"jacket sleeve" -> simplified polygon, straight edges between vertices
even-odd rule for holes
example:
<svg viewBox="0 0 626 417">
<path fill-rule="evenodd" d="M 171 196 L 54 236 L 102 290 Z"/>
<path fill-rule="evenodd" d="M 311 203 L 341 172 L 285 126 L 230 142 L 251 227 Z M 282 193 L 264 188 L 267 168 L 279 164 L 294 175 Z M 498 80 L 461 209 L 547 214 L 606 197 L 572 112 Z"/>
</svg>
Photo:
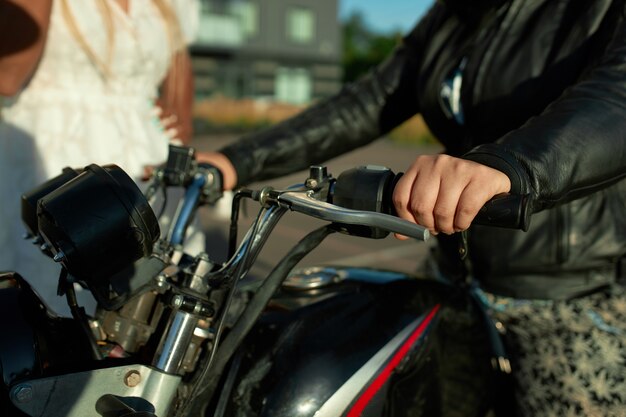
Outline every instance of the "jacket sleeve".
<svg viewBox="0 0 626 417">
<path fill-rule="evenodd" d="M 502 170 L 511 180 L 513 193 L 530 194 L 534 212 L 585 196 L 617 182 L 626 177 L 626 25 L 622 19 L 599 63 L 579 81 L 568 89 L 539 115 L 529 120 L 525 125 L 507 134 L 494 143 L 478 146 L 463 157 Z"/>
<path fill-rule="evenodd" d="M 298 115 L 261 132 L 246 136 L 221 150 L 231 161 L 236 168 L 239 185 L 284 175 L 303 169 L 369 143 L 392 129 L 419 111 L 415 89 L 420 59 L 419 52 L 439 7 L 433 7 L 396 49 L 390 57 L 358 81 L 344 86 L 339 93 L 312 106 Z"/>
</svg>

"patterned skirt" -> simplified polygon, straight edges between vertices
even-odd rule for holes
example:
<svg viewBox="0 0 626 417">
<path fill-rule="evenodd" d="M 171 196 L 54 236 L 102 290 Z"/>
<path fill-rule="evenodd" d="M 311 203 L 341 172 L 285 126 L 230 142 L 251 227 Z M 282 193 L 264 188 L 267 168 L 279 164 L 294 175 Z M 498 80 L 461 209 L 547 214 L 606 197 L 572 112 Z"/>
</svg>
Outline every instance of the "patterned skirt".
<svg viewBox="0 0 626 417">
<path fill-rule="evenodd" d="M 537 417 L 548 416 L 588 416 L 595 417 L 626 416 L 626 288 L 620 285 L 614 286 L 587 296 L 569 300 L 521 300 L 482 293 L 499 328 L 503 330 L 504 340 L 510 358 L 516 387 L 517 415 Z"/>
</svg>

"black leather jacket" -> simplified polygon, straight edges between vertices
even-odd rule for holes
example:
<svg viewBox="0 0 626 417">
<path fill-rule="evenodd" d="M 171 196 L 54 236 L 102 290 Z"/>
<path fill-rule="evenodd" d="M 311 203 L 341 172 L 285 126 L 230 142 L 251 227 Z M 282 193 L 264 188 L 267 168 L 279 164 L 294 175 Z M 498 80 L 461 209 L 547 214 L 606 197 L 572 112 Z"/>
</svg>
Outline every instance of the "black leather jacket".
<svg viewBox="0 0 626 417">
<path fill-rule="evenodd" d="M 505 172 L 511 180 L 513 192 L 531 194 L 533 215 L 529 232 L 473 226 L 469 234 L 469 251 L 474 274 L 488 291 L 524 298 L 566 298 L 581 295 L 615 281 L 618 261 L 626 255 L 626 60 L 626 24 L 624 20 L 624 0 L 511 0 L 473 17 L 461 19 L 442 3 L 436 3 L 390 58 L 359 81 L 344 88 L 339 94 L 314 106 L 293 119 L 241 141 L 222 150 L 236 166 L 240 183 L 280 176 L 322 161 L 373 141 L 416 113 L 421 113 L 433 133 L 444 144 L 448 153 L 477 161 Z M 465 119 L 463 126 L 456 123 L 443 108 L 440 90 L 443 81 L 465 59 L 461 96 Z M 452 276 L 461 272 L 456 237 L 440 237 L 437 257 L 442 270 Z"/>
</svg>

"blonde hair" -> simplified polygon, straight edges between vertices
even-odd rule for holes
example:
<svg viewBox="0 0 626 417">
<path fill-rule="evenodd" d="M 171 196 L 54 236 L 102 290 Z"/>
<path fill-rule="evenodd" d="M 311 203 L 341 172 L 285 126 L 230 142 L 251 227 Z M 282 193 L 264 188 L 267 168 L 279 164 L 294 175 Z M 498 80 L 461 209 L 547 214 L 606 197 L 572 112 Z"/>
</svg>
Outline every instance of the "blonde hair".
<svg viewBox="0 0 626 417">
<path fill-rule="evenodd" d="M 114 39 L 115 35 L 112 12 L 107 0 L 95 0 L 98 8 L 104 20 L 107 39 L 107 49 L 105 57 L 98 56 L 88 43 L 78 28 L 76 21 L 71 11 L 67 0 L 61 0 L 61 11 L 70 32 L 89 58 L 99 70 L 105 78 L 110 78 L 110 70 L 109 63 L 111 62 Z M 165 23 L 168 34 L 169 43 L 172 56 L 184 46 L 184 44 L 178 19 L 171 7 L 165 2 L 168 0 L 152 0 L 154 5 L 159 11 Z"/>
</svg>

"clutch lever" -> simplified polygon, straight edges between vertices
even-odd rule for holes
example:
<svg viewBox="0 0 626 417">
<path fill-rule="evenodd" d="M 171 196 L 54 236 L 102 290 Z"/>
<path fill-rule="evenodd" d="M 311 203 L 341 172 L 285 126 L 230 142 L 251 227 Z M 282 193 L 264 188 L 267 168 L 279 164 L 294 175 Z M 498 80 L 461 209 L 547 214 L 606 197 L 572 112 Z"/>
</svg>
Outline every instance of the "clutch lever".
<svg viewBox="0 0 626 417">
<path fill-rule="evenodd" d="M 268 197 L 268 201 L 275 200 L 279 205 L 284 206 L 293 211 L 299 212 L 322 220 L 336 223 L 378 228 L 392 233 L 396 233 L 423 241 L 426 241 L 430 236 L 428 229 L 416 224 L 400 218 L 385 214 L 369 211 L 354 210 L 338 206 L 322 201 L 318 200 L 313 197 L 314 192 L 310 190 L 308 191 L 298 191 L 272 192 Z"/>
</svg>

